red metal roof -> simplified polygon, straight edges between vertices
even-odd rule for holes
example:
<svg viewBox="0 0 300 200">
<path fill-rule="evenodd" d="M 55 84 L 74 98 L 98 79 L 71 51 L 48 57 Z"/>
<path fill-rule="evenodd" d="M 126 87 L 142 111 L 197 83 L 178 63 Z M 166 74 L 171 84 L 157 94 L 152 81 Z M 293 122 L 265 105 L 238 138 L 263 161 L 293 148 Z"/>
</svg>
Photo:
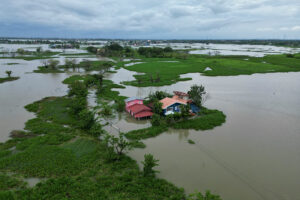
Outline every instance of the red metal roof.
<svg viewBox="0 0 300 200">
<path fill-rule="evenodd" d="M 138 118 L 149 117 L 153 115 L 153 113 L 149 111 L 144 111 L 140 112 L 137 114 L 133 116 L 136 118 Z"/>
<path fill-rule="evenodd" d="M 151 108 L 148 107 L 142 104 L 135 104 L 133 105 L 129 107 L 128 106 L 128 110 L 135 114 L 137 114 L 142 111 L 151 111 Z"/>
</svg>

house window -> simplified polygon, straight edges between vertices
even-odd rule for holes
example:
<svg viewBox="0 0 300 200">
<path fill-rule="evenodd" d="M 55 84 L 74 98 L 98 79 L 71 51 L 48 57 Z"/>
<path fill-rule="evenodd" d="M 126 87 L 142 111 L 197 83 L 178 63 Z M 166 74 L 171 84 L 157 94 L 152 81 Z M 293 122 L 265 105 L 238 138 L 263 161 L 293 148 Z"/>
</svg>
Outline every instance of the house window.
<svg viewBox="0 0 300 200">
<path fill-rule="evenodd" d="M 168 106 L 167 111 L 173 111 L 173 107 L 169 107 Z"/>
</svg>

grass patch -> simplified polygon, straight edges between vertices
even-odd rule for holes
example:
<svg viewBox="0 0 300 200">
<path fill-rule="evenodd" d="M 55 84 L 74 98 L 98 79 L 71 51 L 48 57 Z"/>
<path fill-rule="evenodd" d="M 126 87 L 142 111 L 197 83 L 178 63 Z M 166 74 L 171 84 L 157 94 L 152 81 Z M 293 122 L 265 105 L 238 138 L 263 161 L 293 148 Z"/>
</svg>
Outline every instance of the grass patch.
<svg viewBox="0 0 300 200">
<path fill-rule="evenodd" d="M 20 77 L 7 77 L 5 78 L 0 78 L 0 83 L 2 83 L 12 81 L 18 80 Z"/>
<path fill-rule="evenodd" d="M 33 103 L 26 106 L 24 107 L 30 111 L 36 111 L 38 118 L 39 118 L 45 121 L 50 121 L 58 124 L 67 125 L 73 125 L 77 122 L 76 121 L 73 116 L 71 116 L 68 111 L 70 109 L 68 108 L 72 101 L 73 100 L 66 97 L 48 97 Z"/>
<path fill-rule="evenodd" d="M 70 132 L 70 129 L 65 127 L 60 124 L 53 123 L 45 121 L 39 118 L 35 118 L 30 120 L 25 123 L 25 129 L 35 134 L 44 134 L 61 133 L 65 133 Z"/>
<path fill-rule="evenodd" d="M 26 186 L 24 185 L 26 184 L 22 181 L 14 177 L 4 174 L 0 174 L 0 191 L 5 190 L 15 189 L 18 188 Z"/>
<path fill-rule="evenodd" d="M 79 172 L 80 168 L 80 164 L 79 162 L 71 151 L 55 146 L 41 145 L 37 146 L 35 145 L 28 148 L 23 152 L 15 154 L 7 158 L 0 160 L 0 169 L 8 169 L 15 172 L 22 174 L 26 176 L 41 177 L 57 176 L 68 175 L 73 175 Z"/>
<path fill-rule="evenodd" d="M 193 140 L 189 139 L 188 138 L 188 143 L 191 144 L 195 144 L 195 142 Z"/>
<path fill-rule="evenodd" d="M 32 138 L 25 140 L 22 141 L 17 144 L 16 147 L 17 150 L 24 150 L 30 147 L 41 145 L 59 145 L 72 139 L 74 136 L 70 134 L 58 133 L 52 133 L 54 134 L 49 134 L 45 136 L 40 136 Z"/>
<path fill-rule="evenodd" d="M 96 151 L 97 149 L 97 144 L 94 140 L 86 139 L 79 139 L 72 143 L 68 143 L 63 146 L 63 148 L 71 150 L 77 157 L 81 157 L 90 153 L 92 153 Z"/>
<path fill-rule="evenodd" d="M 64 80 L 63 81 L 64 84 L 69 84 L 69 85 L 75 82 L 76 81 L 85 81 L 87 78 L 87 76 L 81 75 L 73 75 L 69 77 Z"/>
<path fill-rule="evenodd" d="M 119 96 L 120 93 L 118 91 L 114 91 L 111 89 L 116 88 L 125 88 L 124 86 L 113 83 L 113 81 L 109 80 L 103 80 L 103 85 L 101 89 L 98 89 L 97 95 L 99 99 L 111 100 L 119 101 L 117 100 L 122 101 L 128 97 L 123 96 Z"/>
<path fill-rule="evenodd" d="M 195 117 L 195 118 L 177 122 L 171 126 L 176 129 L 188 129 L 203 130 L 207 130 L 212 129 L 217 126 L 219 126 L 225 122 L 226 118 L 226 117 L 223 112 L 217 110 L 213 110 L 205 109 L 205 110 L 201 116 L 199 116 Z"/>
<path fill-rule="evenodd" d="M 135 75 L 136 80 L 127 82 L 124 84 L 142 87 L 151 86 L 171 85 L 179 81 L 191 80 L 188 78 L 180 78 L 180 74 L 193 73 L 201 73 L 207 76 L 221 76 L 244 75 L 250 75 L 256 73 L 286 72 L 295 72 L 300 71 L 300 67 L 298 55 L 297 53 L 295 56 L 291 58 L 284 55 L 269 55 L 261 58 L 241 56 L 217 56 L 195 55 L 191 55 L 186 59 L 173 59 L 168 61 L 178 61 L 176 62 L 160 62 L 164 60 L 157 58 L 143 59 L 142 63 L 131 66 L 123 67 L 129 70 L 144 73 L 143 75 Z M 206 67 L 213 69 L 209 71 L 205 71 Z M 160 80 L 157 80 L 158 76 Z"/>
<path fill-rule="evenodd" d="M 157 136 L 162 133 L 168 130 L 168 127 L 164 126 L 152 126 L 152 127 L 141 129 L 131 131 L 126 133 L 125 135 L 128 139 L 135 140 L 145 139 Z"/>
</svg>

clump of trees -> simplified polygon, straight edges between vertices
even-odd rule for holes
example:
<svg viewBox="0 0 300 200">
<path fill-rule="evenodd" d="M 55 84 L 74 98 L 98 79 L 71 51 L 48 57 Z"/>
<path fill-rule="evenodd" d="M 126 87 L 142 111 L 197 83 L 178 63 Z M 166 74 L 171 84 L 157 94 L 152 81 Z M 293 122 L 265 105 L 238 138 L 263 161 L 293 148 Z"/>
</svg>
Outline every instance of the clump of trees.
<svg viewBox="0 0 300 200">
<path fill-rule="evenodd" d="M 116 110 L 119 112 L 123 112 L 125 109 L 125 102 L 122 100 L 117 100 L 116 103 Z"/>
<path fill-rule="evenodd" d="M 47 68 L 49 67 L 50 68 L 54 70 L 55 69 L 57 69 L 57 67 L 59 64 L 59 60 L 49 59 L 47 60 L 43 60 L 41 61 L 44 67 Z"/>
<path fill-rule="evenodd" d="M 101 125 L 97 123 L 95 116 L 95 114 L 87 108 L 87 100 L 86 98 L 88 94 L 87 88 L 85 82 L 76 81 L 71 84 L 70 83 L 68 95 L 71 99 L 72 97 L 72 102 L 69 107 L 71 107 L 70 108 L 69 112 L 79 121 L 76 125 L 78 128 L 93 136 L 99 136 L 103 133 Z"/>
<path fill-rule="evenodd" d="M 112 43 L 108 45 L 107 45 L 101 49 L 98 53 L 102 56 L 111 57 L 115 56 L 120 57 L 125 53 L 124 50 L 124 49 L 120 44 L 116 43 Z M 128 48 L 127 51 L 129 51 Z"/>
<path fill-rule="evenodd" d="M 97 48 L 93 46 L 89 46 L 88 48 L 87 46 L 87 51 L 94 54 L 97 54 Z"/>
<path fill-rule="evenodd" d="M 124 133 L 120 133 L 118 137 L 108 134 L 105 137 L 104 141 L 106 142 L 107 148 L 107 158 L 110 162 L 111 161 L 119 160 L 122 155 L 129 150 L 133 148 L 133 143 L 127 140 Z"/>
<path fill-rule="evenodd" d="M 80 81 L 76 81 L 72 83 L 69 86 L 68 96 L 71 97 L 75 96 L 76 97 L 85 97 L 83 98 L 87 97 L 88 93 L 86 85 L 82 82 Z"/>
<path fill-rule="evenodd" d="M 17 51 L 18 54 L 23 55 L 27 52 L 22 48 L 18 48 Z"/>
<path fill-rule="evenodd" d="M 161 57 L 159 58 L 166 57 L 172 57 L 172 55 L 173 49 L 170 47 L 161 48 L 155 47 L 140 47 L 138 50 L 138 52 L 139 54 L 144 56 L 147 57 Z"/>
<path fill-rule="evenodd" d="M 207 97 L 207 92 L 206 94 L 205 87 L 202 85 L 192 85 L 189 91 L 188 90 L 188 94 L 190 98 L 194 103 L 196 106 L 201 107 L 202 107 L 202 103 L 203 104 Z"/>
<path fill-rule="evenodd" d="M 72 68 L 74 69 L 72 70 L 75 70 L 77 62 L 77 60 L 75 59 L 70 59 L 66 58 L 65 61 L 65 66 L 67 69 Z"/>
<path fill-rule="evenodd" d="M 156 100 L 161 100 L 167 97 L 172 97 L 172 95 L 166 92 L 162 91 L 157 91 L 153 93 L 150 93 L 147 98 L 149 100 L 147 101 L 154 102 Z"/>
</svg>

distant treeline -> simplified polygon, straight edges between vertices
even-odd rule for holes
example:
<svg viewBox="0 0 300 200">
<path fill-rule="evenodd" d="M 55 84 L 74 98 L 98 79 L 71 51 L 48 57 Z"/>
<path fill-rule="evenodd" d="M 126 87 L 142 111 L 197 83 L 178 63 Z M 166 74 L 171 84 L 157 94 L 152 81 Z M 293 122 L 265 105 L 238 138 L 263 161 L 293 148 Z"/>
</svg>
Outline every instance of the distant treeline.
<svg viewBox="0 0 300 200">
<path fill-rule="evenodd" d="M 156 58 L 180 58 L 184 59 L 187 57 L 186 52 L 181 52 L 175 51 L 170 47 L 161 48 L 157 47 L 140 47 L 137 49 L 132 48 L 128 46 L 124 47 L 117 43 L 112 43 L 108 45 L 107 45 L 102 48 L 99 48 L 92 46 L 87 47 L 87 51 L 91 53 L 97 54 L 102 56 L 111 57 L 117 56 L 118 57 L 136 57 L 140 56 Z"/>
</svg>

